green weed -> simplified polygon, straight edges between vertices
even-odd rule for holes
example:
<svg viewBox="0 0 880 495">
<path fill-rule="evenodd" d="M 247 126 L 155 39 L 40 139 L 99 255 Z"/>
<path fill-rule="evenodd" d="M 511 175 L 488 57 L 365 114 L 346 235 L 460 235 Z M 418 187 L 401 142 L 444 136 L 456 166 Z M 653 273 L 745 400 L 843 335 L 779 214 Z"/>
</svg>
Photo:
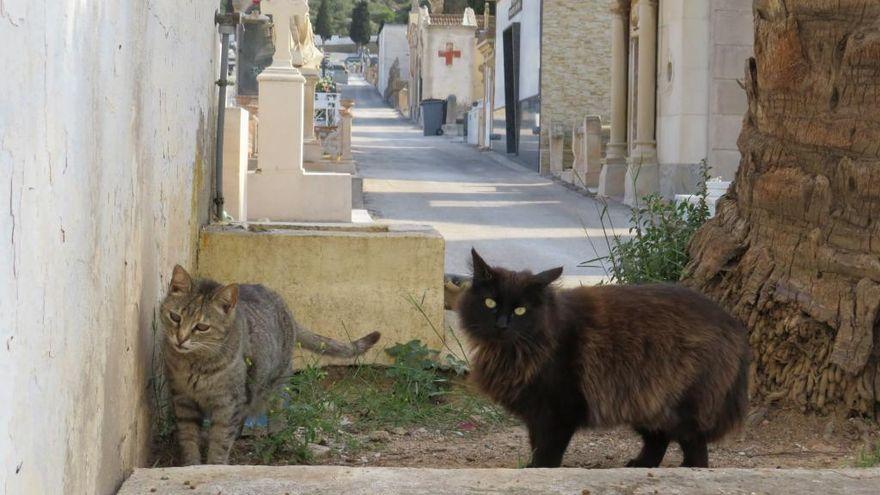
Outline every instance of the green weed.
<svg viewBox="0 0 880 495">
<path fill-rule="evenodd" d="M 867 468 L 875 467 L 880 465 L 880 441 L 872 448 L 866 449 L 859 453 L 859 455 L 856 461 L 856 467 Z"/>
<path fill-rule="evenodd" d="M 584 262 L 580 266 L 603 268 L 612 283 L 635 284 L 657 282 L 673 282 L 679 280 L 689 259 L 688 246 L 694 233 L 709 217 L 706 182 L 708 178 L 708 166 L 705 159 L 701 165 L 697 204 L 669 202 L 655 194 L 644 197 L 641 204 L 631 208 L 629 235 L 625 237 L 615 233 L 611 222 L 607 203 L 599 214 L 609 255 L 599 256 Z"/>
<path fill-rule="evenodd" d="M 435 430 L 452 431 L 465 421 L 492 425 L 511 421 L 504 412 L 469 390 L 458 381 L 465 365 L 456 359 L 438 360 L 438 351 L 429 349 L 420 341 L 415 340 L 385 349 L 394 362 L 386 368 L 360 365 L 346 368 L 335 368 L 329 371 L 311 364 L 291 377 L 286 387 L 273 398 L 269 414 L 269 428 L 250 443 L 255 459 L 264 464 L 284 462 L 312 463 L 310 443 L 327 444 L 334 450 L 351 454 L 362 448 L 361 435 L 377 430 L 422 426 Z"/>
<path fill-rule="evenodd" d="M 158 321 L 154 312 L 151 324 L 153 350 L 151 354 L 151 375 L 148 382 L 153 397 L 154 429 L 156 434 L 160 440 L 166 440 L 170 438 L 174 430 L 176 422 L 170 399 L 170 393 L 164 371 L 164 363 L 161 351 L 162 347 Z"/>
</svg>

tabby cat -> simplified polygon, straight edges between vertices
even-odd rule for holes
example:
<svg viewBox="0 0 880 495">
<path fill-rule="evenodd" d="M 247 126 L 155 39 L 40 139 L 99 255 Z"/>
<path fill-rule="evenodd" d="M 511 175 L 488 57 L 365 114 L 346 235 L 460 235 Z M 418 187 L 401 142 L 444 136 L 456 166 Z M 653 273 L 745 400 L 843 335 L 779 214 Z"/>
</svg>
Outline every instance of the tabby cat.
<svg viewBox="0 0 880 495">
<path fill-rule="evenodd" d="M 558 290 L 551 285 L 563 273 L 560 267 L 536 274 L 527 271 L 517 272 L 490 266 L 473 250 L 473 284 L 462 296 L 458 306 L 462 327 L 475 345 L 472 374 L 481 390 L 523 420 L 528 429 L 532 452 L 530 467 L 558 467 L 576 429 L 628 425 L 638 431 L 644 442 L 640 453 L 627 464 L 631 467 L 655 467 L 660 464 L 671 440 L 681 444 L 685 467 L 708 467 L 707 442 L 713 442 L 740 425 L 747 407 L 748 342 L 745 328 L 716 304 L 694 291 L 675 285 L 600 286 Z"/>
<path fill-rule="evenodd" d="M 241 431 L 246 417 L 261 411 L 267 398 L 291 373 L 291 355 L 296 343 L 309 350 L 332 356 L 351 357 L 364 353 L 378 341 L 380 335 L 377 331 L 351 343 L 344 343 L 309 332 L 297 324 L 280 296 L 262 285 L 222 285 L 209 279 L 194 279 L 179 265 L 174 268 L 168 293 L 161 305 L 161 317 L 165 330 L 164 348 L 165 361 L 177 423 L 177 436 L 184 465 L 200 464 L 202 460 L 199 438 L 203 420 L 209 417 L 207 464 L 227 464 L 231 447 Z"/>
</svg>

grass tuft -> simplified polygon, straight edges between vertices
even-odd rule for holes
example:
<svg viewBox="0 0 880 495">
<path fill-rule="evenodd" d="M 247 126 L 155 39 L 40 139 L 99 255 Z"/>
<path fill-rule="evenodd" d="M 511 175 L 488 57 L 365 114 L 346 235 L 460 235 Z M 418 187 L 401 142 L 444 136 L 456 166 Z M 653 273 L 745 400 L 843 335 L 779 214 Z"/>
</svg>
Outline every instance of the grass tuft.
<svg viewBox="0 0 880 495">
<path fill-rule="evenodd" d="M 314 462 L 308 444 L 324 444 L 339 453 L 353 454 L 362 448 L 362 434 L 399 427 L 426 426 L 433 430 L 453 431 L 464 421 L 478 421 L 485 424 L 498 424 L 511 421 L 504 412 L 466 387 L 461 377 L 466 368 L 465 364 L 449 355 L 445 362 L 438 359 L 439 352 L 428 348 L 417 339 L 385 349 L 394 362 L 386 368 L 362 365 L 329 369 L 320 368 L 314 363 L 293 375 L 283 390 L 272 399 L 269 414 L 269 426 L 250 443 L 252 460 L 267 464 Z"/>
</svg>

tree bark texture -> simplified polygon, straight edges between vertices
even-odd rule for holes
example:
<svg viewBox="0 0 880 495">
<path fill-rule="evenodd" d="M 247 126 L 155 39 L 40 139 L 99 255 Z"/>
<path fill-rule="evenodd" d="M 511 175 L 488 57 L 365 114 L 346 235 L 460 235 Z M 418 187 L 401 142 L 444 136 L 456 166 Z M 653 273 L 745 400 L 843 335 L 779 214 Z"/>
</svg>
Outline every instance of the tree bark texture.
<svg viewBox="0 0 880 495">
<path fill-rule="evenodd" d="M 806 409 L 826 413 L 842 410 L 874 417 L 880 396 L 880 332 L 877 327 L 880 298 L 880 0 L 755 0 L 755 57 L 747 62 L 744 82 L 749 104 L 738 144 L 743 157 L 733 185 L 718 205 L 718 214 L 698 231 L 689 247 L 692 258 L 682 281 L 715 298 L 748 325 L 753 354 L 752 393 L 767 400 L 788 400 Z"/>
</svg>

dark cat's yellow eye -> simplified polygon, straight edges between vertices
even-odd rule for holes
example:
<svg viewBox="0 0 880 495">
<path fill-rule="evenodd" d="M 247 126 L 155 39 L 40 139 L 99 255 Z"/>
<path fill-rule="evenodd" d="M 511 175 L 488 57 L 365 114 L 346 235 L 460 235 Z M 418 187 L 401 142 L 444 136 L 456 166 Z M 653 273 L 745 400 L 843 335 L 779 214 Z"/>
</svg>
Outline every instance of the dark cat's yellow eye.
<svg viewBox="0 0 880 495">
<path fill-rule="evenodd" d="M 169 312 L 169 318 L 175 323 L 180 323 L 181 319 L 180 315 L 177 314 L 173 312 Z"/>
<path fill-rule="evenodd" d="M 518 307 L 514 309 L 514 314 L 518 316 L 523 316 L 526 312 L 526 308 L 524 307 Z"/>
<path fill-rule="evenodd" d="M 486 298 L 484 302 L 487 308 L 492 309 L 496 308 L 497 304 L 495 300 L 491 298 Z"/>
<path fill-rule="evenodd" d="M 201 323 L 200 323 L 195 326 L 195 330 L 203 332 L 208 330 L 210 327 L 209 325 Z"/>
</svg>

